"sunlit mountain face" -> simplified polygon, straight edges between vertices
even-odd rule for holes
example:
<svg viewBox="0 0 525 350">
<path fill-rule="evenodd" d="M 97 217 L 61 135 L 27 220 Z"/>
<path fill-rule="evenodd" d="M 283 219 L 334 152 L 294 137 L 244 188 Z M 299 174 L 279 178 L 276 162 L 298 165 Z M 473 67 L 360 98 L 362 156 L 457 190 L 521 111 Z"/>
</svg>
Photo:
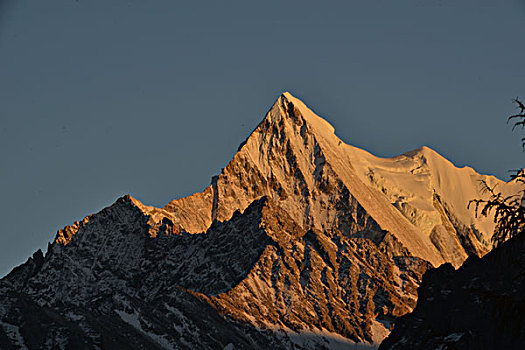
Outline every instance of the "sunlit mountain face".
<svg viewBox="0 0 525 350">
<path fill-rule="evenodd" d="M 423 147 L 393 158 L 380 158 L 343 142 L 335 135 L 333 127 L 291 94 L 285 92 L 277 100 L 261 122 L 241 145 L 231 161 L 202 192 L 170 202 L 163 209 L 147 206 L 127 194 L 112 205 L 60 230 L 44 255 L 40 250 L 0 281 L 0 348 L 135 349 L 320 349 L 349 345 L 367 348 L 377 346 L 389 333 L 399 317 L 412 311 L 416 305 L 418 288 L 426 271 L 448 262 L 457 269 L 469 256 L 482 257 L 490 250 L 490 236 L 494 226 L 491 218 L 481 218 L 466 207 L 470 199 L 485 198 L 479 185 L 481 180 L 508 193 L 516 192 L 517 184 L 479 174 L 470 167 L 458 168 L 430 148 Z"/>
</svg>

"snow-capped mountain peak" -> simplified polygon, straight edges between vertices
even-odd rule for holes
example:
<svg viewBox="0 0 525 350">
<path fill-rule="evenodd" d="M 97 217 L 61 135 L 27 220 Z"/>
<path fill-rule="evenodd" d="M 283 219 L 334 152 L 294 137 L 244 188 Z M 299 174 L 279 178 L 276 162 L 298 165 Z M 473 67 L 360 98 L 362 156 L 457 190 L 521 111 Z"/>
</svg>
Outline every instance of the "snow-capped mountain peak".
<svg viewBox="0 0 525 350">
<path fill-rule="evenodd" d="M 430 148 L 424 147 L 393 158 L 381 158 L 343 142 L 330 124 L 286 91 L 277 100 L 231 160 L 202 192 L 172 201 L 162 208 L 147 206 L 129 195 L 120 198 L 112 205 L 59 231 L 44 257 L 41 251 L 0 281 L 0 347 L 38 347 L 39 343 L 77 348 L 114 348 L 132 344 L 144 349 L 173 348 L 321 348 L 334 339 L 345 342 L 378 342 L 387 335 L 395 318 L 412 310 L 416 302 L 417 288 L 425 271 L 446 261 L 458 267 L 470 254 L 483 255 L 487 250 L 491 221 L 480 219 L 466 209 L 469 200 L 483 196 L 477 184 L 481 179 L 506 191 L 516 185 L 478 174 L 472 168 L 458 168 Z"/>
</svg>

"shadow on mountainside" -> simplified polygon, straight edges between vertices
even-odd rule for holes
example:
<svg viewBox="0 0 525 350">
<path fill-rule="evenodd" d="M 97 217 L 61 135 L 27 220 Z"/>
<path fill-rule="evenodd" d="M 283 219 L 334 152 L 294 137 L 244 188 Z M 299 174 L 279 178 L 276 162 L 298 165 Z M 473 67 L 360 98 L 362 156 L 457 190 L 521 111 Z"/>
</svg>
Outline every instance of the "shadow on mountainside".
<svg viewBox="0 0 525 350">
<path fill-rule="evenodd" d="M 229 220 L 214 223 L 206 233 L 167 235 L 169 222 L 165 220 L 154 238 L 150 234 L 147 216 L 129 198 L 123 197 L 113 205 L 90 217 L 66 245 L 52 244 L 45 255 L 38 253 L 0 281 L 0 348 L 16 347 L 23 343 L 29 348 L 37 348 L 37 343 L 76 349 L 100 347 L 107 348 L 151 349 L 176 347 L 222 349 L 230 344 L 238 349 L 265 348 L 336 348 L 351 341 L 375 341 L 377 327 L 391 323 L 397 316 L 407 312 L 415 301 L 413 295 L 422 275 L 430 264 L 411 256 L 391 234 L 385 232 L 381 238 L 375 232 L 369 240 L 365 231 L 353 232 L 304 230 L 266 196 L 254 201 L 242 213 L 237 210 Z M 281 328 L 300 334 L 291 336 L 273 330 Z M 313 333 L 314 329 L 323 329 L 323 334 Z"/>
<path fill-rule="evenodd" d="M 522 349 L 525 342 L 525 235 L 521 234 L 507 241 L 481 258 L 472 255 L 458 270 L 454 270 L 450 264 L 445 264 L 426 273 L 419 289 L 419 297 L 417 305 L 413 312 L 398 319 L 391 334 L 381 345 L 381 349 Z"/>
</svg>

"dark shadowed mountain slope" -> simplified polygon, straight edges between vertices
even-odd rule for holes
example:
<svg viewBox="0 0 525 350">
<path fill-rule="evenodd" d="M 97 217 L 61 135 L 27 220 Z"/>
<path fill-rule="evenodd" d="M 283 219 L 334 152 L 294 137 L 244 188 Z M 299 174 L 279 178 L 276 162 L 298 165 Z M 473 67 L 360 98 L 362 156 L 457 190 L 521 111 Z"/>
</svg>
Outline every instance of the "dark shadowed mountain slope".
<svg viewBox="0 0 525 350">
<path fill-rule="evenodd" d="M 456 271 L 448 264 L 427 272 L 419 289 L 419 297 L 417 305 L 413 312 L 398 319 L 392 333 L 381 345 L 381 349 L 525 349 L 525 235 L 520 235 L 508 241 L 482 258 L 470 257 L 461 268 Z"/>
</svg>

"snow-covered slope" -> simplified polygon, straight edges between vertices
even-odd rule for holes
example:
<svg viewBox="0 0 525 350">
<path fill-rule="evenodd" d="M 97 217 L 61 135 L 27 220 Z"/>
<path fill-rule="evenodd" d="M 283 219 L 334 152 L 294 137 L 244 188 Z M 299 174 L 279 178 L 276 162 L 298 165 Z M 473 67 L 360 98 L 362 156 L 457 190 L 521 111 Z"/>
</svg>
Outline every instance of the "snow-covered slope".
<svg viewBox="0 0 525 350">
<path fill-rule="evenodd" d="M 478 174 L 470 168 L 458 168 L 427 147 L 389 159 L 382 159 L 343 142 L 335 135 L 333 127 L 288 93 L 279 97 L 262 121 L 242 144 L 232 160 L 203 192 L 172 201 L 163 208 L 148 206 L 127 195 L 109 207 L 59 231 L 45 255 L 37 253 L 0 282 L 0 347 L 16 346 L 22 341 L 30 348 L 37 346 L 29 332 L 37 328 L 39 339 L 55 346 L 86 344 L 86 348 L 106 347 L 157 348 L 289 348 L 294 344 L 308 348 L 319 348 L 343 336 L 347 341 L 378 342 L 387 335 L 395 318 L 412 310 L 416 303 L 417 288 L 426 269 L 448 262 L 458 267 L 469 254 L 484 255 L 488 249 L 487 243 L 492 227 L 490 221 L 476 218 L 473 212 L 466 209 L 469 200 L 483 197 L 478 181 L 483 180 L 506 191 L 512 191 L 516 185 Z"/>
</svg>

